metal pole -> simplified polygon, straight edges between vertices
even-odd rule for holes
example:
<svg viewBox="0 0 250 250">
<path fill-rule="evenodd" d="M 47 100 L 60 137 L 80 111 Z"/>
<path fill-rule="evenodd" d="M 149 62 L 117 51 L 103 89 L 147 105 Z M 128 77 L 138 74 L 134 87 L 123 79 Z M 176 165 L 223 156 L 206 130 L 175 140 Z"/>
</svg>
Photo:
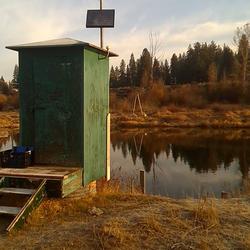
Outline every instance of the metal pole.
<svg viewBox="0 0 250 250">
<path fill-rule="evenodd" d="M 100 47 L 103 48 L 103 28 L 100 28 Z M 103 8 L 103 0 L 100 0 L 100 10 L 104 9 Z"/>
</svg>

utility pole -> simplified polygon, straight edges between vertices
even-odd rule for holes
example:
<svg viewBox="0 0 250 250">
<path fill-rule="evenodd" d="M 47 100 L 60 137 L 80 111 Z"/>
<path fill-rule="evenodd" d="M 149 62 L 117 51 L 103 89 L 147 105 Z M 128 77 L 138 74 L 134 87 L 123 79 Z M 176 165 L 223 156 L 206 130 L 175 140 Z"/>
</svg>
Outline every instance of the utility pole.
<svg viewBox="0 0 250 250">
<path fill-rule="evenodd" d="M 103 48 L 103 29 L 101 26 L 100 31 L 100 47 Z M 100 10 L 104 9 L 103 8 L 103 0 L 100 0 Z"/>
</svg>

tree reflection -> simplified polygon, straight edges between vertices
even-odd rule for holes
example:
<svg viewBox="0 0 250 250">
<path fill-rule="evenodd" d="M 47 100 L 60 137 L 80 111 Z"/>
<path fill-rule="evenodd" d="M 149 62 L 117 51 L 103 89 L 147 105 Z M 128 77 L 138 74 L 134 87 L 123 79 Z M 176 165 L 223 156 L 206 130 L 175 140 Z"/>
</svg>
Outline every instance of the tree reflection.
<svg viewBox="0 0 250 250">
<path fill-rule="evenodd" d="M 124 132 L 116 132 L 111 134 L 111 142 L 114 150 L 121 148 L 125 158 L 131 156 L 135 165 L 137 158 L 141 159 L 144 166 L 145 171 L 150 172 L 155 163 L 161 154 L 164 153 L 168 159 L 171 155 L 175 162 L 180 161 L 189 165 L 189 167 L 199 173 L 210 172 L 215 172 L 220 168 L 228 169 L 235 160 L 239 161 L 240 170 L 242 174 L 243 178 L 247 178 L 249 173 L 250 153 L 250 137 L 245 137 L 244 134 L 237 131 L 237 135 L 233 135 L 233 131 L 224 132 L 206 131 L 200 131 L 200 133 L 186 133 L 185 130 L 181 132 L 170 131 L 163 133 L 156 132 L 147 134 L 142 133 Z"/>
<path fill-rule="evenodd" d="M 0 147 L 1 151 L 3 151 L 10 148 L 12 144 L 15 145 L 17 144 L 19 137 L 20 136 L 16 133 L 11 133 L 6 137 L 0 137 Z"/>
</svg>

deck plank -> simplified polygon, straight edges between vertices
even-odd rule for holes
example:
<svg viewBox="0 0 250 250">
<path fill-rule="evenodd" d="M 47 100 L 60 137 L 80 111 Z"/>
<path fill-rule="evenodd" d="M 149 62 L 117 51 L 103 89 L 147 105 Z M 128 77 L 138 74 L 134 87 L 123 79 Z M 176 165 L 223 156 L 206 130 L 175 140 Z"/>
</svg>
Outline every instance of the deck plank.
<svg viewBox="0 0 250 250">
<path fill-rule="evenodd" d="M 0 195 L 1 193 L 10 194 L 17 194 L 26 195 L 30 195 L 34 194 L 35 190 L 36 189 L 31 189 L 15 188 L 0 188 Z"/>
<path fill-rule="evenodd" d="M 0 206 L 0 214 L 10 215 L 14 215 L 15 216 L 20 212 L 21 208 L 17 207 L 16 207 Z"/>
<path fill-rule="evenodd" d="M 31 166 L 33 167 L 23 168 L 0 168 L 0 176 L 5 177 L 27 178 L 36 178 L 52 180 L 60 180 L 67 179 L 69 175 L 73 173 L 81 170 L 81 168 L 71 168 L 55 166 Z"/>
</svg>

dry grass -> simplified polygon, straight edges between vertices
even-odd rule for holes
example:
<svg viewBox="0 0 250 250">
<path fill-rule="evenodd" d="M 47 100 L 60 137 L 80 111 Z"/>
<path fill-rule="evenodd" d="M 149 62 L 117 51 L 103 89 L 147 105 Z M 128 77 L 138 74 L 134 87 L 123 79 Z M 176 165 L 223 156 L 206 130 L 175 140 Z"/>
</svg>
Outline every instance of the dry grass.
<svg viewBox="0 0 250 250">
<path fill-rule="evenodd" d="M 250 128 L 250 110 L 248 106 L 228 105 L 214 104 L 203 109 L 193 109 L 183 108 L 176 106 L 171 105 L 171 106 L 162 108 L 154 111 L 150 110 L 145 110 L 147 114 L 147 118 L 139 115 L 137 117 L 130 113 L 126 112 L 113 112 L 111 117 L 112 121 L 112 126 L 127 127 L 131 128 L 136 127 L 152 128 L 153 127 L 163 128 L 178 127 L 185 127 L 222 128 Z"/>
<path fill-rule="evenodd" d="M 209 201 L 205 199 L 206 200 L 200 200 L 198 204 L 197 209 L 195 210 L 193 215 L 194 219 L 194 226 L 203 229 L 209 229 L 219 225 L 219 218 L 218 213 L 214 204 L 212 200 Z"/>
<path fill-rule="evenodd" d="M 69 198 L 62 200 L 46 200 L 34 213 L 22 230 L 7 236 L 0 236 L 1 249 L 236 249 L 250 249 L 250 244 L 250 199 L 218 200 L 214 199 L 196 200 L 179 200 L 135 194 L 119 193 L 118 190 L 112 191 L 105 187 L 99 195 L 73 199 Z M 100 208 L 104 211 L 103 215 L 96 217 L 91 216 L 87 210 L 94 206 Z"/>
<path fill-rule="evenodd" d="M 0 94 L 0 111 L 5 110 L 14 110 L 19 108 L 19 94 L 14 92 L 12 94 L 8 95 Z"/>
<path fill-rule="evenodd" d="M 0 112 L 0 129 L 15 129 L 19 128 L 19 113 L 17 112 L 11 111 L 7 111 L 9 112 Z"/>
</svg>

